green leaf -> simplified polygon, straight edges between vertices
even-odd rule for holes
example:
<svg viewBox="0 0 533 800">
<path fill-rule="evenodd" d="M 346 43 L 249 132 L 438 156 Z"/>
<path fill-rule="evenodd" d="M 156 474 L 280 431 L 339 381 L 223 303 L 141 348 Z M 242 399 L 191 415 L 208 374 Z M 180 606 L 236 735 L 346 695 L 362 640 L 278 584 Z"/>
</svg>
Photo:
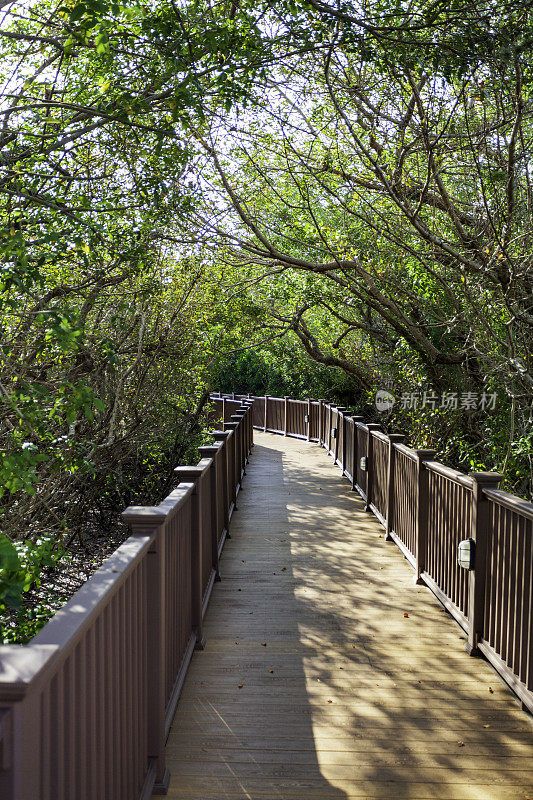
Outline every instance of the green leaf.
<svg viewBox="0 0 533 800">
<path fill-rule="evenodd" d="M 70 22 L 74 22 L 80 19 L 86 13 L 87 9 L 84 3 L 80 3 L 75 6 L 72 10 L 70 14 Z"/>
<path fill-rule="evenodd" d="M 0 534 L 0 569 L 8 571 L 16 571 L 20 569 L 20 560 L 16 549 L 12 542 L 4 534 Z"/>
</svg>

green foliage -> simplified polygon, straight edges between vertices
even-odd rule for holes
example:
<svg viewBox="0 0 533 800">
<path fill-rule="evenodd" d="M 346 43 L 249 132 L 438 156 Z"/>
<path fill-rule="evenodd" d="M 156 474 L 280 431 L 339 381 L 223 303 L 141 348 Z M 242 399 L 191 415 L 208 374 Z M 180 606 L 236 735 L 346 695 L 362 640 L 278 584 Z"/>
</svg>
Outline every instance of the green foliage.
<svg viewBox="0 0 533 800">
<path fill-rule="evenodd" d="M 47 567 L 54 567 L 59 561 L 61 554 L 53 537 L 43 538 L 33 542 L 29 541 L 13 543 L 4 534 L 0 534 L 0 612 L 7 609 L 20 609 L 24 592 L 27 592 L 30 588 L 39 586 L 43 569 Z"/>
<path fill-rule="evenodd" d="M 67 549 L 99 529 L 116 526 L 117 512 L 130 502 L 156 502 L 172 485 L 172 469 L 178 461 L 194 461 L 205 436 L 205 403 L 208 389 L 328 398 L 373 413 L 372 392 L 386 379 L 400 391 L 487 389 L 499 393 L 494 415 L 395 410 L 390 420 L 418 445 L 437 446 L 443 459 L 464 469 L 505 468 L 508 487 L 528 493 L 533 456 L 531 433 L 531 201 L 530 176 L 531 8 L 514 2 L 386 2 L 322 4 L 310 0 L 156 3 L 74 0 L 59 7 L 47 0 L 5 10 L 0 21 L 0 76 L 4 100 L 0 138 L 0 443 L 0 602 L 15 615 L 21 637 L 31 636 L 60 598 L 52 593 L 29 614 L 23 599 L 46 570 L 68 563 Z"/>
</svg>

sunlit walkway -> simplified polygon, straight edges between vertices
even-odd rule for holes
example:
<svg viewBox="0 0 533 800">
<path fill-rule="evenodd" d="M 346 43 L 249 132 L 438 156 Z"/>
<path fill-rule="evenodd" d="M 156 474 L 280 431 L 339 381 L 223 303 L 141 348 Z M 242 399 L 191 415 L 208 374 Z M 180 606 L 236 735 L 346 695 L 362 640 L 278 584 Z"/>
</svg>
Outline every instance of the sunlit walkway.
<svg viewBox="0 0 533 800">
<path fill-rule="evenodd" d="M 533 725 L 495 673 L 485 662 L 465 655 L 463 635 L 426 588 L 413 585 L 413 572 L 393 543 L 385 543 L 381 526 L 363 510 L 361 501 L 319 445 L 255 432 L 256 440 L 221 563 L 222 583 L 216 584 L 206 618 L 207 649 L 194 655 L 168 742 L 167 762 L 172 775 L 169 797 L 194 800 L 282 800 L 363 798 L 437 800 L 533 800 Z"/>
</svg>

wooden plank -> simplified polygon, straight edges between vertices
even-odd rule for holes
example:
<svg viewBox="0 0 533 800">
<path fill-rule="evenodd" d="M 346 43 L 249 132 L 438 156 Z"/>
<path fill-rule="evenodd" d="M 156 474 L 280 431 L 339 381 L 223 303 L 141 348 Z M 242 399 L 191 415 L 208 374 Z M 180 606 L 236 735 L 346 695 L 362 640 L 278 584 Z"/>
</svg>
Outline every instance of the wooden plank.
<svg viewBox="0 0 533 800">
<path fill-rule="evenodd" d="M 167 761 L 172 775 L 168 797 L 183 800 L 356 800 L 525 800 L 533 785 L 533 726 L 488 663 L 466 656 L 464 636 L 426 588 L 413 586 L 413 571 L 393 544 L 385 542 L 381 525 L 364 513 L 362 503 L 322 449 L 299 440 L 255 432 L 254 449 L 221 563 L 222 583 L 216 585 L 204 622 L 207 647 L 194 655 L 167 744 Z"/>
<path fill-rule="evenodd" d="M 279 778 L 251 778 L 244 781 L 229 775 L 212 782 L 209 778 L 188 778 L 173 782 L 167 796 L 171 798 L 202 798 L 202 800 L 220 800 L 224 798 L 248 800 L 258 798 L 293 800 L 348 800 L 378 798 L 385 800 L 396 800 L 400 797 L 415 800 L 522 800 L 527 794 L 517 794 L 520 790 L 516 785 L 496 786 L 480 781 L 474 785 L 467 782 L 452 784 L 446 784 L 412 781 L 407 785 L 391 780 L 376 779 L 355 782 L 338 780 L 335 785 L 320 780 Z"/>
</svg>

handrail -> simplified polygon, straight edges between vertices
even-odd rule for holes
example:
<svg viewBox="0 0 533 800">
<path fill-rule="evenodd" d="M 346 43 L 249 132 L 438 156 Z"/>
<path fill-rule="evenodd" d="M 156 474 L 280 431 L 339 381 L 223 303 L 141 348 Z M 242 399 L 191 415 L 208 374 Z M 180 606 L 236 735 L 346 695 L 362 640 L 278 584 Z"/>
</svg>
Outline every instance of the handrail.
<svg viewBox="0 0 533 800">
<path fill-rule="evenodd" d="M 388 435 L 342 408 L 322 400 L 293 402 L 292 398 L 246 397 L 253 402 L 254 428 L 313 441 L 324 447 L 365 502 L 365 509 L 375 515 L 386 531 L 385 538 L 394 541 L 414 569 L 416 582 L 426 584 L 468 634 L 467 651 L 473 655 L 484 654 L 522 700 L 523 705 L 533 712 L 533 665 L 530 653 L 530 631 L 533 627 L 533 526 L 533 504 L 497 488 L 502 476 L 492 473 L 472 473 L 467 475 L 435 461 L 435 451 L 414 449 L 401 442 L 398 435 Z M 461 540 L 472 540 L 475 545 L 475 557 L 468 571 L 457 564 L 457 548 Z M 239 395 L 235 400 L 212 396 L 213 403 L 225 414 L 234 403 L 246 399 Z"/>
<path fill-rule="evenodd" d="M 533 504 L 519 498 L 504 491 L 496 489 L 484 489 L 484 495 L 488 498 L 505 507 L 512 511 L 518 512 L 529 520 L 533 520 Z"/>
<path fill-rule="evenodd" d="M 444 465 L 439 462 L 433 461 L 426 461 L 425 465 L 427 469 L 452 481 L 471 489 L 473 486 L 473 481 L 472 477 Z"/>
<path fill-rule="evenodd" d="M 216 443 L 200 450 L 202 457 L 196 466 L 177 467 L 179 485 L 157 506 L 129 506 L 122 514 L 132 533 L 27 645 L 0 645 L 0 797 L 4 800 L 73 799 L 71 778 L 84 787 L 85 796 L 108 800 L 146 800 L 152 792 L 165 794 L 169 778 L 165 763 L 165 742 L 194 647 L 204 647 L 202 620 L 214 582 L 220 579 L 218 561 L 253 444 L 252 406 L 238 402 L 233 421 L 212 434 Z"/>
</svg>

